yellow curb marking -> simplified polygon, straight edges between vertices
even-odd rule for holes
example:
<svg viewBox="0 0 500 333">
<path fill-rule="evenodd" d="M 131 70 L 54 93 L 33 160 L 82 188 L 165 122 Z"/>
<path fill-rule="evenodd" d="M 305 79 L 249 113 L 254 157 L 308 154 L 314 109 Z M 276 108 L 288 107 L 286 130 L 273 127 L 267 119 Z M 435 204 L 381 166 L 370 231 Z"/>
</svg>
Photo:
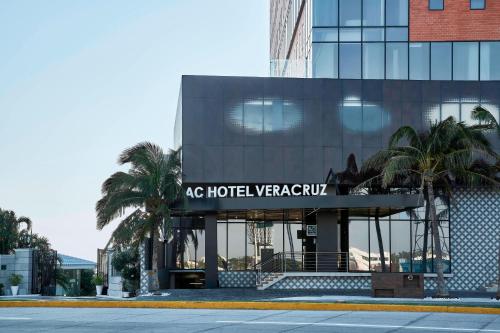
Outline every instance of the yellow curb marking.
<svg viewBox="0 0 500 333">
<path fill-rule="evenodd" d="M 414 305 L 378 304 L 357 304 L 335 303 L 315 303 L 293 302 L 246 302 L 186 301 L 49 301 L 42 300 L 38 301 L 0 301 L 0 307 L 43 307 L 66 308 L 147 308 L 170 309 L 237 309 L 260 310 L 306 310 L 329 311 L 387 311 L 410 312 L 440 312 L 459 313 L 482 314 L 500 314 L 500 308 L 476 307 L 447 306 L 433 305 Z"/>
</svg>

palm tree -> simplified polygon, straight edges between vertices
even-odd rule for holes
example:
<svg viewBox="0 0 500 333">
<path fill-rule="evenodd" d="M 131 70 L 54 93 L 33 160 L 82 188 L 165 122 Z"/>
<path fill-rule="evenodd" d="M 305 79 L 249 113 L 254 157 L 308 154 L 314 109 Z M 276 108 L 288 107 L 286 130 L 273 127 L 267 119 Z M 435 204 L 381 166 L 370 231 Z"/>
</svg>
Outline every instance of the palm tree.
<svg viewBox="0 0 500 333">
<path fill-rule="evenodd" d="M 21 236 L 28 233 L 31 228 L 32 223 L 30 219 L 22 216 L 18 218 L 14 211 L 4 210 L 0 209 L 0 254 L 9 254 L 17 247 L 19 247 L 20 239 Z M 24 224 L 26 229 L 20 229 L 20 226 Z"/>
<path fill-rule="evenodd" d="M 96 203 L 97 223 L 97 229 L 101 230 L 103 228 L 116 218 L 126 216 L 119 224 L 112 234 L 113 243 L 127 245 L 137 245 L 145 240 L 149 236 L 153 241 L 152 260 L 153 282 L 153 289 L 159 289 L 158 270 L 158 252 L 161 236 L 164 240 L 172 234 L 172 228 L 170 214 L 170 208 L 182 196 L 180 158 L 180 150 L 170 152 L 166 155 L 161 148 L 153 143 L 143 142 L 123 151 L 118 160 L 119 165 L 130 164 L 129 172 L 117 172 L 110 176 L 102 185 L 102 198 Z M 130 209 L 136 209 L 130 213 Z"/>
<path fill-rule="evenodd" d="M 500 185 L 498 181 L 473 169 L 473 164 L 478 157 L 484 157 L 498 161 L 498 155 L 493 151 L 485 133 L 496 128 L 498 131 L 498 124 L 493 116 L 484 109 L 478 107 L 472 111 L 472 118 L 479 121 L 478 125 L 469 126 L 462 122 L 458 122 L 452 117 L 430 125 L 430 130 L 420 133 L 408 125 L 400 128 L 391 136 L 388 148 L 377 153 L 365 162 L 363 169 L 381 169 L 380 177 L 385 188 L 395 183 L 395 179 L 417 176 L 420 184 L 421 192 L 427 191 L 430 220 L 435 249 L 435 258 L 437 277 L 437 292 L 436 297 L 448 297 L 449 294 L 445 284 L 443 269 L 442 251 L 439 233 L 439 223 L 436 215 L 435 194 L 435 188 L 438 184 L 450 192 L 450 186 L 458 181 L 467 185 L 482 183 Z M 365 181 L 365 185 L 370 183 Z"/>
</svg>

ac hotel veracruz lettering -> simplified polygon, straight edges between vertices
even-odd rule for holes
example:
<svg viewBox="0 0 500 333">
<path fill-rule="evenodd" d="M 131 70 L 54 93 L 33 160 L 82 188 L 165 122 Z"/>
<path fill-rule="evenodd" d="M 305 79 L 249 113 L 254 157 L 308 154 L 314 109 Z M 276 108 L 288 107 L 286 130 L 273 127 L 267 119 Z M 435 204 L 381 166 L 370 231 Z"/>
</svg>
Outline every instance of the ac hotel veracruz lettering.
<svg viewBox="0 0 500 333">
<path fill-rule="evenodd" d="M 239 198 L 262 197 L 278 197 L 301 196 L 327 196 L 327 184 L 295 184 L 291 185 L 271 184 L 266 184 L 264 185 L 233 185 L 205 186 L 187 187 L 185 193 L 188 198 L 194 198 L 198 199 L 205 198 Z"/>
</svg>

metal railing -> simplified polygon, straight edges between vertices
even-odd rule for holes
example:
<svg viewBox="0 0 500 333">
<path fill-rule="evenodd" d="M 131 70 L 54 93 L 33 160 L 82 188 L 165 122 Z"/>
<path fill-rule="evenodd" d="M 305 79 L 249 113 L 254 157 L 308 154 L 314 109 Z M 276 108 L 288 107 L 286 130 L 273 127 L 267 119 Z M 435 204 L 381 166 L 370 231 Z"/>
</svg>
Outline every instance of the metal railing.
<svg viewBox="0 0 500 333">
<path fill-rule="evenodd" d="M 288 272 L 349 272 L 349 252 L 281 252 L 275 254 L 271 257 L 259 263 L 255 266 L 257 275 L 256 276 L 257 285 L 261 285 L 267 280 L 274 278 L 280 274 Z"/>
</svg>

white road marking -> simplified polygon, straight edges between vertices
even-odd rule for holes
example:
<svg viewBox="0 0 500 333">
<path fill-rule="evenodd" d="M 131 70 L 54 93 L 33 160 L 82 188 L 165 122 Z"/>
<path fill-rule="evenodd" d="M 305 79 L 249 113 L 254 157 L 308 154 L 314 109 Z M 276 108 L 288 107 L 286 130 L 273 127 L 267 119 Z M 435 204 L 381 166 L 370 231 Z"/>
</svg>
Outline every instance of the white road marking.
<svg viewBox="0 0 500 333">
<path fill-rule="evenodd" d="M 0 317 L 0 320 L 30 320 L 33 318 L 21 317 Z"/>
<path fill-rule="evenodd" d="M 364 328 L 379 328 L 398 329 L 421 330 L 437 330 L 459 332 L 495 332 L 500 333 L 500 330 L 490 329 L 466 328 L 451 328 L 443 327 L 421 326 L 413 326 L 391 325 L 360 324 L 334 323 L 325 323 L 303 322 L 299 322 L 257 321 L 217 321 L 217 323 L 230 323 L 234 324 L 257 325 L 287 325 L 291 326 L 302 325 L 321 326 L 332 327 L 341 327 Z"/>
</svg>

